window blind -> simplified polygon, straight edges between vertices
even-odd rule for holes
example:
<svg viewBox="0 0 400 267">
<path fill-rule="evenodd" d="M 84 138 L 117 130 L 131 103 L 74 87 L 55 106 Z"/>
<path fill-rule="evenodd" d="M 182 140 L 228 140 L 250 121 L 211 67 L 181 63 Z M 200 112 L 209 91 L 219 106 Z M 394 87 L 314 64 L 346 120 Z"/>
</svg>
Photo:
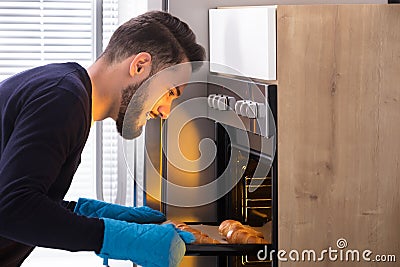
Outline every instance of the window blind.
<svg viewBox="0 0 400 267">
<path fill-rule="evenodd" d="M 127 202 L 126 197 L 121 195 L 123 189 L 120 181 L 124 181 L 126 177 L 119 176 L 122 168 L 118 162 L 121 152 L 120 142 L 118 134 L 116 130 L 115 121 L 109 118 L 101 122 L 102 124 L 102 137 L 100 145 L 102 146 L 102 173 L 103 183 L 102 187 L 104 200 L 108 202 L 128 205 L 132 205 L 132 202 Z M 104 0 L 103 3 L 103 52 L 106 47 L 113 33 L 118 26 L 119 23 L 118 0 Z"/>
<path fill-rule="evenodd" d="M 76 61 L 84 66 L 88 66 L 92 60 L 92 1 L 88 0 L 70 0 L 66 1 L 56 0 L 22 0 L 18 1 L 0 1 L 0 81 L 11 75 L 35 66 L 52 62 Z"/>
<path fill-rule="evenodd" d="M 92 35 L 93 25 L 93 4 L 91 0 L 21 0 L 19 1 L 0 1 L 0 80 L 27 69 L 37 66 L 55 62 L 65 62 L 72 61 L 77 62 L 86 68 L 93 62 L 93 39 Z M 92 128 L 82 156 L 82 160 L 66 198 L 75 201 L 79 196 L 94 197 L 94 166 L 95 162 L 93 159 L 95 151 L 94 134 L 95 129 Z"/>
<path fill-rule="evenodd" d="M 5 1 L 1 0 L 0 5 L 0 82 L 12 75 L 30 68 L 50 63 L 72 61 L 78 63 L 87 68 L 93 61 L 94 57 L 93 48 L 93 20 L 94 0 L 31 0 Z M 95 155 L 96 150 L 95 141 L 95 127 L 91 127 L 91 131 L 82 155 L 81 163 L 74 177 L 73 181 L 65 199 L 70 200 L 76 200 L 80 197 L 95 197 L 94 183 Z M 51 267 L 56 263 L 60 266 L 82 265 L 87 266 L 99 265 L 101 260 L 92 253 L 76 253 L 72 258 L 70 252 L 41 248 L 36 248 L 33 252 L 25 261 L 22 266 L 27 267 Z"/>
<path fill-rule="evenodd" d="M 5 1 L 1 0 L 0 5 L 0 81 L 26 69 L 54 62 L 76 61 L 84 67 L 89 67 L 95 59 L 95 27 L 102 27 L 103 47 L 105 47 L 113 32 L 122 21 L 119 10 L 124 9 L 129 18 L 146 11 L 148 1 L 138 0 L 32 0 Z M 132 147 L 125 144 L 119 136 L 115 129 L 115 122 L 110 119 L 105 121 L 102 130 L 102 138 L 97 140 L 96 127 L 92 126 L 89 138 L 83 151 L 81 163 L 75 175 L 70 189 L 65 199 L 70 200 L 76 200 L 80 197 L 96 198 L 96 155 L 101 151 L 104 198 L 106 201 L 128 205 L 133 205 L 133 182 L 132 177 L 128 177 L 126 164 L 133 164 L 132 155 Z M 99 264 L 100 259 L 91 252 L 84 252 L 74 253 L 73 258 L 70 252 L 40 248 L 36 248 L 32 254 L 22 265 L 26 267 L 53 266 L 56 261 L 59 266 L 93 266 Z M 94 25 L 96 7 L 102 4 L 102 24 Z M 115 261 L 111 265 L 122 266 L 132 266 L 130 262 Z M 117 189 L 125 198 L 117 199 Z M 124 180 L 117 181 L 122 175 Z M 130 156 L 125 160 L 126 153 Z"/>
<path fill-rule="evenodd" d="M 130 141 L 124 141 L 118 133 L 116 129 L 115 121 L 111 119 L 107 119 L 102 122 L 102 137 L 101 139 L 102 163 L 103 197 L 105 201 L 130 206 L 134 205 L 134 183 L 132 173 L 134 173 L 134 166 L 135 146 L 138 140 Z M 141 0 L 132 0 L 128 1 L 114 0 L 103 0 L 103 52 L 106 47 L 112 34 L 118 26 L 129 19 L 147 11 L 149 2 Z"/>
</svg>

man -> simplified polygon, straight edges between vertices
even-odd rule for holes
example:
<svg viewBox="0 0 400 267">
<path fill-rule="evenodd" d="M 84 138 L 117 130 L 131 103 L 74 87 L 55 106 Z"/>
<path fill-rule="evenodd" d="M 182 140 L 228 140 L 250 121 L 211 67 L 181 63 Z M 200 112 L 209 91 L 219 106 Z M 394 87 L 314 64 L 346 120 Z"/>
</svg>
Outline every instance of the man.
<svg viewBox="0 0 400 267">
<path fill-rule="evenodd" d="M 28 70 L 3 81 L 0 85 L 0 266 L 19 266 L 35 246 L 40 246 L 75 251 L 93 251 L 103 258 L 130 260 L 143 266 L 176 266 L 183 257 L 186 243 L 193 242 L 193 235 L 179 231 L 169 224 L 159 225 L 165 218 L 163 214 L 147 207 L 129 208 L 88 199 L 79 199 L 78 203 L 62 201 L 80 162 L 80 156 L 88 135 L 92 119 L 98 121 L 110 117 L 115 120 L 119 133 L 128 139 L 139 136 L 146 119 L 158 117 L 168 118 L 171 103 L 184 90 L 182 85 L 161 84 L 148 80 L 152 75 L 185 62 L 200 61 L 204 59 L 204 49 L 196 43 L 195 36 L 186 24 L 167 13 L 152 11 L 126 22 L 116 30 L 104 52 L 87 71 L 76 63 L 52 64 Z M 188 68 L 183 68 L 182 76 L 186 76 Z M 156 91 L 164 91 L 163 96 L 157 95 Z"/>
</svg>

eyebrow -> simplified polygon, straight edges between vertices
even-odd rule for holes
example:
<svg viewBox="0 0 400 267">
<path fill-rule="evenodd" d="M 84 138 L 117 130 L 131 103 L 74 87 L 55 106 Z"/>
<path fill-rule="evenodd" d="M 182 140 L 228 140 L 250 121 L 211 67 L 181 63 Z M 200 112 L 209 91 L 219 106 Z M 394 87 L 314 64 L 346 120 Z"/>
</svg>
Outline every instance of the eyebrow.
<svg viewBox="0 0 400 267">
<path fill-rule="evenodd" d="M 180 96 L 181 95 L 181 91 L 179 87 L 180 86 L 176 87 L 175 86 L 176 90 L 177 96 Z"/>
</svg>

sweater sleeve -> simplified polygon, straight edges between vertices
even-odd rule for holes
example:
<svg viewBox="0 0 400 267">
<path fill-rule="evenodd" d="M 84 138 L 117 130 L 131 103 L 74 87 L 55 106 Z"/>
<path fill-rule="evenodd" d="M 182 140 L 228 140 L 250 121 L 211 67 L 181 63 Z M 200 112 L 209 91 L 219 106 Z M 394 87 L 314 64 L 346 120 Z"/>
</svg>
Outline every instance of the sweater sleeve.
<svg viewBox="0 0 400 267">
<path fill-rule="evenodd" d="M 78 202 L 72 201 L 67 201 L 63 200 L 61 203 L 62 206 L 71 211 L 74 211 L 75 207 L 77 203 Z"/>
<path fill-rule="evenodd" d="M 62 90 L 47 90 L 24 104 L 15 122 L 13 131 L 0 159 L 0 235 L 6 238 L 30 245 L 62 249 L 72 251 L 100 251 L 102 245 L 104 229 L 104 222 L 99 219 L 80 216 L 63 206 L 62 202 L 51 199 L 48 194 L 49 190 L 63 169 L 63 165 L 71 154 L 82 148 L 86 140 L 84 132 L 87 125 L 87 112 L 85 113 L 82 103 L 72 92 Z"/>
</svg>

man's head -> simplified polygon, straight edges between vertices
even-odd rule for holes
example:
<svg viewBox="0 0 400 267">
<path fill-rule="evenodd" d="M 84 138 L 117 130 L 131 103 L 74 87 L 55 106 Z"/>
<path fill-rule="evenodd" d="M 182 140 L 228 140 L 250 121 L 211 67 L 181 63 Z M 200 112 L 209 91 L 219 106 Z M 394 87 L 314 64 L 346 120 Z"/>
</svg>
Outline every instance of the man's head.
<svg viewBox="0 0 400 267">
<path fill-rule="evenodd" d="M 101 57 L 110 65 L 117 64 L 133 56 L 130 71 L 132 75 L 143 72 L 147 69 L 146 77 L 137 82 L 130 84 L 123 89 L 121 104 L 117 120 L 117 129 L 121 136 L 124 127 L 124 137 L 129 139 L 134 138 L 140 135 L 142 127 L 145 123 L 142 117 L 148 115 L 148 118 L 158 117 L 167 118 L 169 114 L 172 100 L 178 97 L 184 86 L 164 88 L 165 93 L 158 95 L 158 100 L 148 111 L 146 104 L 152 89 L 147 80 L 152 76 L 162 70 L 180 63 L 198 61 L 203 61 L 205 56 L 204 48 L 196 42 L 195 36 L 187 24 L 181 21 L 177 18 L 165 12 L 155 11 L 151 11 L 130 20 L 119 27 L 112 36 L 107 47 Z M 147 84 L 144 90 L 138 91 L 142 84 Z M 129 105 L 129 114 L 126 114 Z M 129 127 L 123 123 L 129 123 Z"/>
</svg>

